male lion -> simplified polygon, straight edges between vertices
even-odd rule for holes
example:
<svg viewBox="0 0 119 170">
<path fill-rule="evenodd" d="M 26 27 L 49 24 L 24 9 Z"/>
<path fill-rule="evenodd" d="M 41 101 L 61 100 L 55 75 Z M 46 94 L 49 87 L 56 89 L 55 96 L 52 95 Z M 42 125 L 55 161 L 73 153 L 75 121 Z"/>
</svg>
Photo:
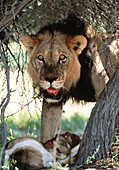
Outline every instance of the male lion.
<svg viewBox="0 0 119 170">
<path fill-rule="evenodd" d="M 70 96 L 77 101 L 83 100 L 88 101 L 96 101 L 105 84 L 108 80 L 106 73 L 98 53 L 97 50 L 96 36 L 96 32 L 91 27 L 86 25 L 83 20 L 81 20 L 73 16 L 69 16 L 66 20 L 47 26 L 43 27 L 36 35 L 28 35 L 26 34 L 22 36 L 22 41 L 24 45 L 29 53 L 29 63 L 28 70 L 31 77 L 35 86 L 39 87 L 40 91 L 40 95 L 42 95 L 44 99 L 45 107 L 47 113 L 41 113 L 46 114 L 45 121 L 50 114 L 50 109 L 52 109 L 53 114 L 48 120 L 45 126 L 45 122 L 42 127 L 47 126 L 46 130 L 41 132 L 43 136 L 47 133 L 46 138 L 41 140 L 44 142 L 54 136 L 59 125 L 52 127 L 54 123 L 59 124 L 59 118 L 57 117 L 53 118 L 53 116 L 58 115 L 57 107 L 63 103 L 65 103 Z M 48 136 L 47 131 L 51 131 L 55 127 L 56 130 Z M 49 128 L 48 124 L 52 124 Z"/>
<path fill-rule="evenodd" d="M 94 43 L 95 39 L 93 30 L 87 27 L 84 22 L 74 17 L 69 17 L 67 20 L 51 25 L 45 27 L 40 30 L 37 35 L 22 35 L 22 41 L 30 55 L 29 58 L 29 64 L 28 69 L 29 73 L 33 80 L 33 83 L 40 88 L 40 95 L 44 96 L 45 101 L 52 103 L 65 102 L 70 96 L 77 100 L 94 101 L 96 100 L 98 95 L 95 87 L 95 83 L 92 79 L 94 73 L 94 69 L 92 73 L 92 69 L 94 66 L 94 59 L 95 55 L 93 51 L 96 51 L 96 44 Z M 90 31 L 93 37 L 87 37 Z M 105 83 L 105 77 L 103 81 L 103 88 Z M 102 88 L 99 88 L 101 93 Z M 98 78 L 102 80 L 99 76 Z"/>
</svg>

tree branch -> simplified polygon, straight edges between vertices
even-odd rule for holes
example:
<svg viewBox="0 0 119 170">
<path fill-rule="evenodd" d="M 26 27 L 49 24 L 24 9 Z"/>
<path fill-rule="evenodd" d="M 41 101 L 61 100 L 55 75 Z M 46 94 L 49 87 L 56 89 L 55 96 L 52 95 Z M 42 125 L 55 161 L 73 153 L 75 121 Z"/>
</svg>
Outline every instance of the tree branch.
<svg viewBox="0 0 119 170">
<path fill-rule="evenodd" d="M 23 0 L 23 2 L 19 5 L 18 5 L 14 11 L 14 14 L 12 10 L 11 15 L 10 13 L 8 17 L 7 15 L 4 19 L 1 20 L 0 25 L 0 29 L 2 29 L 9 25 L 12 21 L 13 20 L 14 20 L 16 16 L 20 13 L 22 9 L 26 7 L 27 5 L 33 1 L 34 0 Z"/>
<path fill-rule="evenodd" d="M 4 118 L 4 114 L 7 106 L 10 100 L 10 69 L 7 62 L 6 63 L 4 52 L 2 52 L 2 48 L 0 43 L 0 52 L 2 61 L 6 70 L 7 84 L 7 94 L 6 96 L 3 100 L 0 105 L 1 111 L 1 122 L 2 124 L 0 129 L 2 130 L 3 128 L 3 139 L 1 140 L 5 140 L 3 142 L 2 149 L 1 151 L 2 155 L 0 159 L 0 168 L 2 163 L 2 157 L 4 160 L 4 151 L 7 140 L 7 125 Z M 2 136 L 2 131 L 1 134 Z"/>
</svg>

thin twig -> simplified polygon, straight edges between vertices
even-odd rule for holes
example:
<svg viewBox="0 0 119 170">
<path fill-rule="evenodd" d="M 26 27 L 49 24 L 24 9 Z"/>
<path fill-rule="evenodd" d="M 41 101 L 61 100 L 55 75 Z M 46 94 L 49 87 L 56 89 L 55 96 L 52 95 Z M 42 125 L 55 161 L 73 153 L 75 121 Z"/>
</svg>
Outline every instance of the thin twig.
<svg viewBox="0 0 119 170">
<path fill-rule="evenodd" d="M 14 16 L 13 14 L 13 10 L 10 15 L 9 13 L 9 17 L 8 15 L 6 19 L 6 17 L 4 18 L 3 19 L 2 21 L 1 19 L 0 25 L 0 29 L 2 29 L 6 27 L 7 26 L 9 26 L 7 25 L 13 21 L 11 20 L 14 20 L 16 16 L 20 13 L 22 9 L 26 7 L 27 5 L 33 1 L 34 0 L 25 0 L 19 5 L 18 5 L 14 11 Z"/>
<path fill-rule="evenodd" d="M 10 100 L 10 69 L 5 59 L 4 52 L 2 52 L 2 46 L 0 43 L 0 52 L 2 61 L 4 64 L 4 66 L 6 70 L 7 84 L 7 94 L 5 98 L 3 100 L 0 109 L 1 107 L 1 121 L 4 135 L 3 133 L 3 139 L 4 139 L 1 152 L 2 153 L 2 157 L 0 159 L 1 159 L 0 161 L 0 165 L 1 167 L 4 159 L 4 151 L 7 140 L 7 126 L 4 118 L 4 114 L 7 106 Z"/>
</svg>

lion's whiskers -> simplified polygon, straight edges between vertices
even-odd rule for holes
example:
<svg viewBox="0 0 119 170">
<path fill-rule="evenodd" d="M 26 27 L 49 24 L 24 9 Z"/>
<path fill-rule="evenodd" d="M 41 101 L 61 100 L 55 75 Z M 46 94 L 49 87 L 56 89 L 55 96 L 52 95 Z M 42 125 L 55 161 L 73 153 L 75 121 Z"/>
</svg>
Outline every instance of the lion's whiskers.
<svg viewBox="0 0 119 170">
<path fill-rule="evenodd" d="M 64 85 L 63 88 L 64 89 L 69 92 L 68 87 L 67 89 Z"/>
</svg>

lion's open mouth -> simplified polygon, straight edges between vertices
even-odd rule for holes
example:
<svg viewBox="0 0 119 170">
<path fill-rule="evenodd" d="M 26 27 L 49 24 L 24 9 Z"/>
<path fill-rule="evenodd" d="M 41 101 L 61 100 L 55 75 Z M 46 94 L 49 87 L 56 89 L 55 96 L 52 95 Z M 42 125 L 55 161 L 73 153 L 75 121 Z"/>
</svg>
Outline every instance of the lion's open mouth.
<svg viewBox="0 0 119 170">
<path fill-rule="evenodd" d="M 62 100 L 63 88 L 57 89 L 56 89 L 52 87 L 48 88 L 48 89 L 44 91 L 44 97 L 47 101 L 56 102 L 61 101 Z"/>
<path fill-rule="evenodd" d="M 51 87 L 47 89 L 47 91 L 49 94 L 53 94 L 53 95 L 57 96 L 57 95 L 59 91 L 60 90 L 55 89 Z"/>
</svg>

